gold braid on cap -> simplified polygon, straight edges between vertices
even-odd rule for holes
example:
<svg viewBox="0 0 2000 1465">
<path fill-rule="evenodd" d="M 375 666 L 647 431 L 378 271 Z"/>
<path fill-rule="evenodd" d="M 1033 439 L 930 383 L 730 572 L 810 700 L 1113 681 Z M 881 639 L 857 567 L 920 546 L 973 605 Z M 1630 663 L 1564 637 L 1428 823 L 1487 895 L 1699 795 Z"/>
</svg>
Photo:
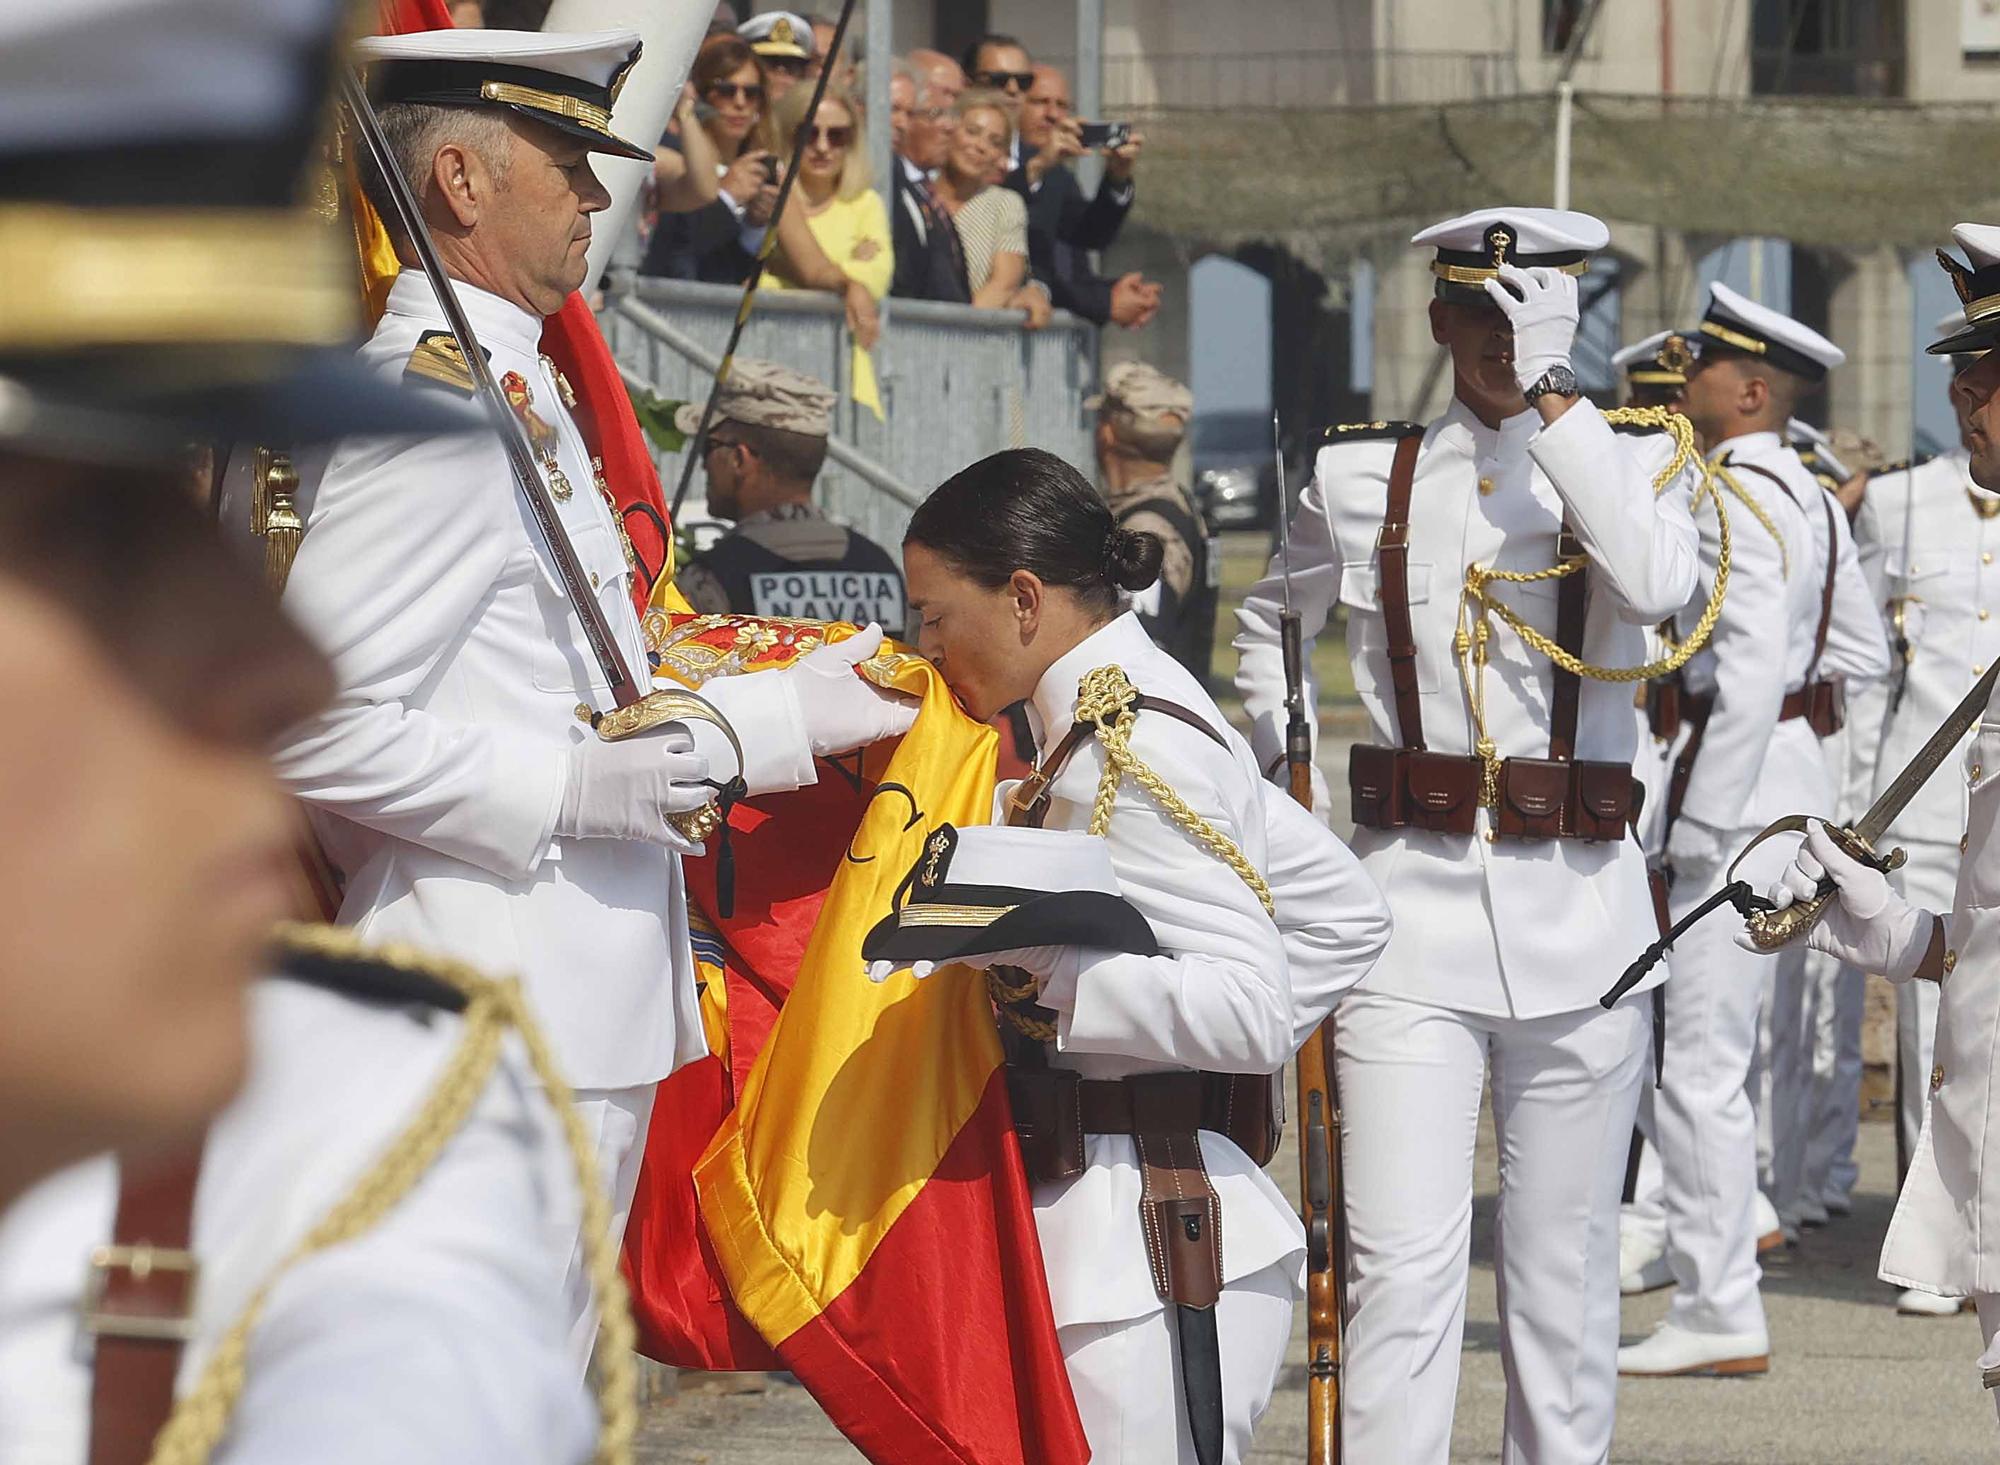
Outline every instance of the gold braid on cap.
<svg viewBox="0 0 2000 1465">
<path fill-rule="evenodd" d="M 637 1418 L 633 1328 L 606 1196 L 600 1183 L 594 1149 L 574 1108 L 572 1090 L 557 1067 L 550 1047 L 513 980 L 490 979 L 465 964 L 433 958 L 401 945 L 365 946 L 346 930 L 324 925 L 285 924 L 277 933 L 281 945 L 298 952 L 363 960 L 421 974 L 465 994 L 464 1035 L 417 1114 L 374 1164 L 270 1273 L 221 1339 L 192 1389 L 176 1405 L 155 1442 L 149 1465 L 205 1465 L 223 1438 L 245 1385 L 249 1341 L 276 1287 L 296 1264 L 371 1231 L 424 1178 L 446 1146 L 460 1132 L 494 1073 L 507 1031 L 516 1031 L 563 1132 L 580 1192 L 585 1262 L 601 1320 L 596 1365 L 600 1423 L 595 1465 L 629 1465 Z"/>
</svg>

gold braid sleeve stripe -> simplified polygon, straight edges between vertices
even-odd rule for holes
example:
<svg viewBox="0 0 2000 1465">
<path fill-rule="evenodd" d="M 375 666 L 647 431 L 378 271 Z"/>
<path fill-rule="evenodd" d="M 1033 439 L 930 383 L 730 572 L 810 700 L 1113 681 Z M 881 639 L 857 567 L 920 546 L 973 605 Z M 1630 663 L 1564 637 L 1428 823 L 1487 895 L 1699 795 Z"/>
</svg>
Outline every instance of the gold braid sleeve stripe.
<svg viewBox="0 0 2000 1465">
<path fill-rule="evenodd" d="M 574 1109 L 572 1090 L 555 1065 L 551 1049 L 513 982 L 489 979 L 468 966 L 419 954 L 408 946 L 365 946 L 341 928 L 290 924 L 279 928 L 282 941 L 293 949 L 365 959 L 442 980 L 467 995 L 463 1037 L 420 1111 L 373 1166 L 260 1285 L 221 1341 L 191 1391 L 179 1401 L 156 1441 L 149 1465 L 205 1465 L 223 1436 L 244 1387 L 248 1341 L 277 1283 L 298 1263 L 371 1230 L 408 1194 L 463 1125 L 489 1081 L 509 1027 L 519 1033 L 537 1077 L 560 1120 L 582 1196 L 583 1247 L 601 1318 L 597 1356 L 600 1432 L 594 1465 L 629 1465 L 637 1418 L 633 1350 L 635 1339 L 617 1248 L 610 1242 L 610 1210 L 598 1177 L 594 1150 Z"/>
<path fill-rule="evenodd" d="M 1691 635 L 1663 658 L 1635 667 L 1604 668 L 1576 657 L 1529 624 L 1487 588 L 1491 582 L 1522 583 L 1558 579 L 1582 567 L 1584 560 L 1576 557 L 1539 572 L 1500 571 L 1476 564 L 1467 568 L 1464 594 L 1483 614 L 1493 614 L 1510 626 L 1528 647 L 1573 675 L 1603 682 L 1624 683 L 1647 681 L 1676 672 L 1705 645 L 1720 615 L 1726 595 L 1732 558 L 1729 519 L 1718 495 L 1714 497 L 1719 529 L 1718 563 L 1712 590 Z M 1624 409 L 1604 413 L 1606 420 L 1662 428 L 1674 436 L 1676 451 L 1664 469 L 1654 479 L 1655 494 L 1663 493 L 1689 461 L 1699 462 L 1691 427 L 1684 418 L 1660 408 Z"/>
</svg>

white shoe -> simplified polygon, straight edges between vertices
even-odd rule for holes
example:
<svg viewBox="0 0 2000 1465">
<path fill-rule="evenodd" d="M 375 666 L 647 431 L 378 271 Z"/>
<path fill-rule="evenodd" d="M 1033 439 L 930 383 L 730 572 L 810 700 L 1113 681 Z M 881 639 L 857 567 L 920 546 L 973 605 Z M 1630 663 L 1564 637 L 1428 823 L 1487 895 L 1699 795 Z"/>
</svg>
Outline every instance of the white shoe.
<svg viewBox="0 0 2000 1465">
<path fill-rule="evenodd" d="M 1817 1229 L 1827 1225 L 1830 1217 L 1827 1207 L 1816 1197 L 1809 1196 L 1802 1200 L 1800 1210 L 1800 1225 L 1805 1229 Z"/>
<path fill-rule="evenodd" d="M 1664 1257 L 1665 1251 L 1662 1229 L 1658 1224 L 1635 1224 L 1621 1221 L 1619 1233 L 1620 1276 L 1641 1270 L 1656 1259 Z"/>
<path fill-rule="evenodd" d="M 1913 1288 L 1902 1292 L 1897 1301 L 1896 1310 L 1900 1315 L 1931 1317 L 1954 1316 L 1967 1308 L 1969 1300 L 1961 1297 L 1947 1297 Z"/>
<path fill-rule="evenodd" d="M 1787 1242 L 1777 1211 L 1766 1195 L 1760 1190 L 1755 1193 L 1753 1208 L 1753 1221 L 1755 1233 L 1757 1237 L 1756 1248 L 1760 1256 L 1782 1248 Z"/>
<path fill-rule="evenodd" d="M 1675 1280 L 1665 1254 L 1660 1254 L 1621 1274 L 1620 1293 L 1627 1296 L 1644 1294 L 1672 1286 Z"/>
<path fill-rule="evenodd" d="M 1852 1204 L 1851 1195 L 1830 1193 L 1823 1197 L 1822 1203 L 1831 1219 L 1840 1219 L 1848 1217 L 1852 1212 Z"/>
<path fill-rule="evenodd" d="M 1664 1321 L 1642 1342 L 1619 1348 L 1616 1365 L 1621 1376 L 1652 1377 L 1683 1376 L 1736 1376 L 1762 1374 L 1769 1371 L 1769 1340 L 1766 1332 L 1723 1334 L 1697 1333 Z"/>
</svg>

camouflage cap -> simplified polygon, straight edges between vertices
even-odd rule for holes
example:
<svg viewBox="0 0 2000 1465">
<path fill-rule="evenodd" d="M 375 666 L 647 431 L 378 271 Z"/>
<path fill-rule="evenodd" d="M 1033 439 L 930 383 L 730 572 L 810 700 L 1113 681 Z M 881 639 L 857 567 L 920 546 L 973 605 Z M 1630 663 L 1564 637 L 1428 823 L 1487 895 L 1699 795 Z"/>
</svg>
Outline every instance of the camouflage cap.
<svg viewBox="0 0 2000 1465">
<path fill-rule="evenodd" d="M 1169 416 L 1178 417 L 1183 431 L 1192 415 L 1194 404 L 1191 392 L 1186 386 L 1144 362 L 1127 361 L 1114 364 L 1105 374 L 1103 391 L 1086 399 L 1086 409 L 1096 412 L 1119 412 L 1148 425 L 1160 425 L 1158 419 Z"/>
<path fill-rule="evenodd" d="M 782 365 L 758 359 L 737 358 L 727 382 L 717 391 L 712 427 L 725 421 L 790 431 L 821 438 L 829 436 L 835 393 L 814 377 Z M 703 403 L 690 401 L 676 410 L 675 425 L 691 436 L 699 426 Z"/>
</svg>

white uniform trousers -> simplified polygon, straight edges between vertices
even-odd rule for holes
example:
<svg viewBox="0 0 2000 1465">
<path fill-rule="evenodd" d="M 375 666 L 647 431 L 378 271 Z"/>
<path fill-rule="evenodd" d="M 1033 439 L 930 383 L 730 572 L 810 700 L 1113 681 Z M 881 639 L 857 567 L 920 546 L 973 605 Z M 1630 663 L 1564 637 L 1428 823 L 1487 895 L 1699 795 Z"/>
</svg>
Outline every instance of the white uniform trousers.
<svg viewBox="0 0 2000 1465">
<path fill-rule="evenodd" d="M 1860 1042 L 1866 975 L 1859 969 L 1816 951 L 1806 957 L 1807 984 L 1813 1005 L 1812 1053 L 1802 1195 L 1831 1210 L 1847 1208 L 1857 1175 L 1853 1157 L 1858 1128 L 1862 1059 Z"/>
<path fill-rule="evenodd" d="M 610 1239 L 614 1247 L 622 1241 L 644 1154 L 646 1132 L 657 1084 L 615 1089 L 576 1089 L 575 1109 L 594 1147 L 600 1179 L 609 1199 L 611 1211 Z M 563 1287 L 570 1320 L 569 1349 L 581 1376 L 587 1370 L 595 1344 L 599 1319 L 584 1252 L 580 1204 L 557 1218 L 564 1233 L 557 1238 L 556 1254 L 569 1256 Z"/>
<path fill-rule="evenodd" d="M 1483 1084 L 1490 1071 L 1501 1190 L 1495 1243 L 1502 1357 L 1508 1388 L 1503 1459 L 1509 1465 L 1594 1465 L 1607 1459 L 1615 1408 L 1615 1357 L 1619 1335 L 1618 1204 L 1650 1034 L 1650 997 L 1527 1021 L 1471 1014 L 1362 990 L 1342 999 L 1335 1022 L 1350 1247 L 1342 1403 L 1347 1465 L 1443 1465 L 1448 1460 L 1467 1295 L 1476 1134 Z"/>
<path fill-rule="evenodd" d="M 1805 1149 L 1811 1094 L 1811 1023 L 1813 1007 L 1809 999 L 1806 962 L 1809 950 L 1800 942 L 1763 961 L 1764 987 L 1757 1056 L 1749 1086 L 1757 1112 L 1760 1182 L 1788 1232 L 1796 1236 L 1800 1224 L 1805 1170 Z"/>
<path fill-rule="evenodd" d="M 1941 991 L 1939 983 L 1913 980 L 1896 986 L 1899 1158 L 1914 1155 L 1925 1114 Z M 1897 891 L 1918 908 L 1949 915 L 1954 905 L 1961 854 L 1955 845 L 1926 841 L 1906 841 L 1907 863 L 1888 877 Z"/>
<path fill-rule="evenodd" d="M 1664 1054 L 1660 1085 L 1647 1091 L 1641 1105 L 1651 1116 L 1649 1136 L 1659 1151 L 1665 1251 L 1676 1285 L 1667 1321 L 1700 1334 L 1762 1332 L 1766 1324 L 1760 1297 L 1754 1212 L 1757 1177 L 1756 1121 L 1746 1086 L 1754 1054 L 1766 959 L 1742 950 L 1733 941 L 1741 923 L 1721 911 L 1688 930 L 1669 955 L 1664 1000 Z M 1776 878 L 1792 855 L 1791 843 L 1773 840 L 1754 851 L 1742 874 L 1759 890 Z M 1682 878 L 1675 886 L 1669 912 L 1678 921 L 1719 886 L 1720 870 L 1703 882 Z"/>
<path fill-rule="evenodd" d="M 1094 1465 L 1197 1465 L 1181 1389 L 1175 1327 L 1166 1308 L 1136 1318 L 1107 1322 L 1085 1322 L 1059 1328 L 1057 1334 Z M 1216 1307 L 1224 1406 L 1224 1461 L 1236 1465 L 1247 1459 L 1254 1427 L 1265 1411 L 1281 1371 L 1290 1337 L 1295 1285 L 1292 1267 L 1282 1265 L 1261 1269 L 1225 1286 Z"/>
</svg>

